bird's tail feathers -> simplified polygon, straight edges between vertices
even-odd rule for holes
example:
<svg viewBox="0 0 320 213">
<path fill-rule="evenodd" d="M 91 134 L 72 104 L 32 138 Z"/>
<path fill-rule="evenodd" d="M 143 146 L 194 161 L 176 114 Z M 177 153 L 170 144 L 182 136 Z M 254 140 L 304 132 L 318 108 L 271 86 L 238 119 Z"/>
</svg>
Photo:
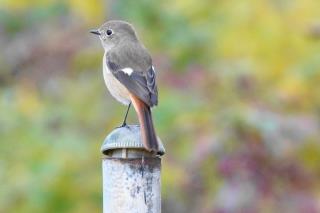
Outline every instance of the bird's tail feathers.
<svg viewBox="0 0 320 213">
<path fill-rule="evenodd" d="M 159 153 L 159 146 L 152 119 L 151 111 L 150 107 L 137 97 L 133 95 L 131 95 L 132 104 L 137 112 L 139 121 L 140 123 L 142 140 L 145 147 L 148 151 L 156 153 Z"/>
</svg>

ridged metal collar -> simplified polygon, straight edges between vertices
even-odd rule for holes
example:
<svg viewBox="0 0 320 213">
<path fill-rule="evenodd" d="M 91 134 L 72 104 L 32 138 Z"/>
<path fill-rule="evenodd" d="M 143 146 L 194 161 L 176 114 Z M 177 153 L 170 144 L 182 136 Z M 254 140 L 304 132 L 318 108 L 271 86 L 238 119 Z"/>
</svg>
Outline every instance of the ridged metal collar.
<svg viewBox="0 0 320 213">
<path fill-rule="evenodd" d="M 113 152 L 115 150 L 123 149 L 127 149 L 127 151 L 130 155 L 130 149 L 132 153 L 136 153 L 140 150 L 141 150 L 141 154 L 145 155 L 146 151 L 144 148 L 141 138 L 140 128 L 139 125 L 127 125 L 127 126 L 114 129 L 105 139 L 103 143 L 101 148 L 101 152 L 106 155 Z M 165 150 L 163 145 L 160 139 L 158 138 L 160 151 L 164 154 Z"/>
</svg>

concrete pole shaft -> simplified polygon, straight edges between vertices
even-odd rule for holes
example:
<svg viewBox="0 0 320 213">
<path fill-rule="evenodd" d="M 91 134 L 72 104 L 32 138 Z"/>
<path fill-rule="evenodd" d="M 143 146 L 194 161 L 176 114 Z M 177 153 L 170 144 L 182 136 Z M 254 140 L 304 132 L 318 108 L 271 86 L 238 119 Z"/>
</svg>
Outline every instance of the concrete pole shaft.
<svg viewBox="0 0 320 213">
<path fill-rule="evenodd" d="M 160 213 L 161 211 L 161 190 L 160 181 L 161 159 L 157 157 L 128 159 L 129 158 L 107 158 L 109 157 L 103 159 L 102 165 L 103 171 L 103 213 Z"/>
</svg>

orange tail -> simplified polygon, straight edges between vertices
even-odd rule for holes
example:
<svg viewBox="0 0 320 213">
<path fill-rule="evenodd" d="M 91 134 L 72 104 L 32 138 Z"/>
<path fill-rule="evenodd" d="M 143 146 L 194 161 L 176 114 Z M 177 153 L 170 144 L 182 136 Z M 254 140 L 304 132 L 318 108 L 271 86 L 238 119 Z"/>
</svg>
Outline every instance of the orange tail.
<svg viewBox="0 0 320 213">
<path fill-rule="evenodd" d="M 157 139 L 152 119 L 151 111 L 149 106 L 147 105 L 137 97 L 131 94 L 130 96 L 131 98 L 132 103 L 138 115 L 139 122 L 141 127 L 141 134 L 143 143 L 145 148 L 149 151 L 157 153 L 159 152 L 159 148 Z"/>
</svg>

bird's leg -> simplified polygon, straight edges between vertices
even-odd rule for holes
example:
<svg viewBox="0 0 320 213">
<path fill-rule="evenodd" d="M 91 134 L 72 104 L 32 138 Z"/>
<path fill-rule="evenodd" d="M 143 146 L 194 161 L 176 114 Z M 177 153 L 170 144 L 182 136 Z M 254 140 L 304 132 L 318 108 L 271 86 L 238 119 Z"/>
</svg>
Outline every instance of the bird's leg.
<svg viewBox="0 0 320 213">
<path fill-rule="evenodd" d="M 123 127 L 127 126 L 126 121 L 131 105 L 131 101 L 129 104 L 125 115 L 124 120 L 121 126 L 119 127 Z"/>
</svg>

